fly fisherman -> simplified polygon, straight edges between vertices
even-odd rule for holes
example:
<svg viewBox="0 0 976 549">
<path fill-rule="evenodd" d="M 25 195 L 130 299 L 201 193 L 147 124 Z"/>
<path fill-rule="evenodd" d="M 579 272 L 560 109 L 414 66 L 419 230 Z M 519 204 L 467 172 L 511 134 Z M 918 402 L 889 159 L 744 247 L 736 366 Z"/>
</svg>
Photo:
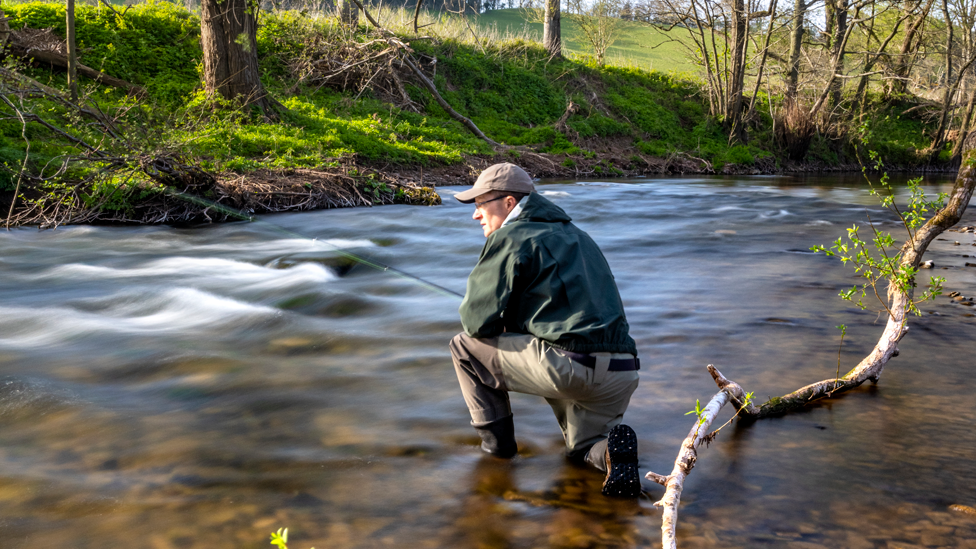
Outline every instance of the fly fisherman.
<svg viewBox="0 0 976 549">
<path fill-rule="evenodd" d="M 529 174 L 514 164 L 504 163 L 489 167 L 479 176 L 473 188 L 454 196 L 464 204 L 476 203 L 473 218 L 479 221 L 487 239 L 477 264 L 468 278 L 466 294 L 459 310 L 464 331 L 453 338 L 450 347 L 460 386 L 484 451 L 499 458 L 512 458 L 517 452 L 509 391 L 542 396 L 550 404 L 561 429 L 570 460 L 589 463 L 607 474 L 601 491 L 607 496 L 636 497 L 641 493 L 636 434 L 620 422 L 638 382 L 639 363 L 614 278 L 606 261 L 594 240 L 574 225 L 563 210 L 536 192 Z"/>
</svg>

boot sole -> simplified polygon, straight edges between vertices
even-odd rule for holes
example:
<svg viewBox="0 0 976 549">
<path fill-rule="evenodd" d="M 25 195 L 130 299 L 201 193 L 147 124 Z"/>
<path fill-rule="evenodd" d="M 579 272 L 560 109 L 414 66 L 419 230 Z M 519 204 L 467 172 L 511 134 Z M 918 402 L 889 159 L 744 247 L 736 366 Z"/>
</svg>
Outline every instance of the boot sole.
<svg viewBox="0 0 976 549">
<path fill-rule="evenodd" d="M 635 432 L 628 425 L 618 425 L 609 432 L 606 458 L 608 463 L 607 475 L 603 485 L 602 492 L 605 496 L 627 498 L 637 498 L 641 492 L 638 468 L 638 461 L 637 438 Z"/>
</svg>

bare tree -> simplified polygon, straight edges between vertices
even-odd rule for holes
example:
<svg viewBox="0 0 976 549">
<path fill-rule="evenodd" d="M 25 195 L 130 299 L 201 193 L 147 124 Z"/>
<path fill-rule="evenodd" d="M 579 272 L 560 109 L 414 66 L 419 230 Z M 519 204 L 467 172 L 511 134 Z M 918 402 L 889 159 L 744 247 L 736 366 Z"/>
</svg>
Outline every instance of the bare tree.
<svg viewBox="0 0 976 549">
<path fill-rule="evenodd" d="M 863 27 L 865 36 L 865 49 L 862 70 L 857 89 L 854 95 L 854 103 L 852 107 L 852 112 L 858 112 L 858 117 L 863 118 L 867 101 L 868 86 L 876 64 L 887 57 L 887 49 L 900 30 L 902 25 L 910 16 L 916 10 L 922 6 L 922 0 L 918 0 L 912 8 L 908 10 L 894 22 L 887 37 L 882 40 L 877 37 L 875 29 L 879 14 L 889 9 L 883 6 L 879 13 L 877 3 L 872 4 L 869 24 Z M 877 46 L 872 52 L 871 48 L 877 42 Z"/>
<path fill-rule="evenodd" d="M 592 49 L 598 64 L 602 66 L 605 62 L 606 52 L 616 39 L 623 20 L 618 17 L 620 10 L 620 0 L 567 0 L 567 15 L 576 25 Z"/>
<path fill-rule="evenodd" d="M 660 0 L 661 18 L 674 21 L 666 30 L 672 30 L 679 27 L 685 29 L 690 40 L 685 46 L 690 53 L 704 70 L 711 115 L 721 118 L 731 140 L 745 141 L 747 137 L 744 121 L 744 115 L 748 109 L 744 99 L 744 89 L 747 77 L 747 68 L 755 69 L 757 78 L 761 81 L 766 61 L 769 42 L 750 50 L 747 46 L 753 33 L 764 27 L 769 33 L 775 22 L 775 2 L 763 10 L 759 0 Z"/>
<path fill-rule="evenodd" d="M 834 34 L 831 39 L 832 47 L 832 57 L 834 61 L 833 73 L 838 74 L 843 73 L 847 42 L 845 38 L 848 30 L 849 0 L 827 0 L 827 4 L 832 7 L 831 11 L 833 15 L 833 30 Z M 830 105 L 833 109 L 841 103 L 841 81 L 836 78 L 831 79 Z"/>
<path fill-rule="evenodd" d="M 827 102 L 828 98 L 836 97 L 835 105 L 839 103 L 839 83 L 846 77 L 843 75 L 844 57 L 847 50 L 847 45 L 854 30 L 868 18 L 861 19 L 861 9 L 869 4 L 872 0 L 864 0 L 853 5 L 848 4 L 848 0 L 838 0 L 834 5 L 834 21 L 836 33 L 832 40 L 830 67 L 827 80 L 820 95 L 808 112 L 811 119 L 817 116 L 821 109 Z M 853 11 L 854 15 L 852 20 L 848 20 L 849 11 Z M 839 32 L 842 27 L 844 33 Z"/>
<path fill-rule="evenodd" d="M 925 4 L 918 9 L 913 10 L 913 5 L 908 2 L 905 6 L 905 16 L 910 21 L 905 31 L 901 47 L 899 52 L 892 61 L 893 69 L 892 77 L 888 80 L 889 84 L 887 90 L 888 96 L 907 92 L 909 76 L 922 43 L 922 28 L 927 19 L 935 0 L 926 0 Z"/>
<path fill-rule="evenodd" d="M 0 9 L 0 50 L 6 47 L 10 34 L 9 22 L 2 9 Z"/>
<path fill-rule="evenodd" d="M 951 16 L 960 29 L 957 40 L 962 59 L 967 59 L 976 55 L 976 10 L 976 3 L 972 0 L 950 0 L 949 5 Z M 951 159 L 954 163 L 959 160 L 963 146 L 970 132 L 970 127 L 976 105 L 976 87 L 973 86 L 974 77 L 972 68 L 968 71 L 960 71 L 959 78 L 961 79 L 958 94 L 960 101 L 968 94 L 969 100 L 961 118 L 951 154 Z"/>
</svg>

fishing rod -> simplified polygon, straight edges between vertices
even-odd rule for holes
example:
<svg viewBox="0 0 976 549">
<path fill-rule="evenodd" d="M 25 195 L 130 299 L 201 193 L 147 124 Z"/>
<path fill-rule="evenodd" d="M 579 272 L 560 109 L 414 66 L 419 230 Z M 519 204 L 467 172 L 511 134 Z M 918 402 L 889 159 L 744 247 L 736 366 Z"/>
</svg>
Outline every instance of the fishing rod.
<svg viewBox="0 0 976 549">
<path fill-rule="evenodd" d="M 175 190 L 171 187 L 166 187 L 166 193 L 195 204 L 208 207 L 228 216 L 260 225 L 271 229 L 276 232 L 289 236 L 325 245 L 340 256 L 382 272 L 386 272 L 426 288 L 443 296 L 463 299 L 463 295 L 459 293 L 418 276 L 374 260 L 362 256 L 323 240 L 319 240 L 270 222 L 258 219 L 254 216 L 242 211 L 193 194 Z"/>
</svg>

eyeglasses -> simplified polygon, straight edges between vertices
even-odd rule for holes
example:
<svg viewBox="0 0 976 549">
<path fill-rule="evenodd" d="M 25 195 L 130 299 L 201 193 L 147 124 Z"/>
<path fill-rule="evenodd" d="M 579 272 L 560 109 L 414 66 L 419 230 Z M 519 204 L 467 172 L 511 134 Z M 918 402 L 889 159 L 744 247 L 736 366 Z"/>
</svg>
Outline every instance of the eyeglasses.
<svg viewBox="0 0 976 549">
<path fill-rule="evenodd" d="M 504 195 L 478 203 L 477 202 L 475 203 L 476 209 L 483 209 L 484 206 L 489 203 L 494 201 L 499 200 L 506 198 L 507 198 L 507 195 Z"/>
</svg>

